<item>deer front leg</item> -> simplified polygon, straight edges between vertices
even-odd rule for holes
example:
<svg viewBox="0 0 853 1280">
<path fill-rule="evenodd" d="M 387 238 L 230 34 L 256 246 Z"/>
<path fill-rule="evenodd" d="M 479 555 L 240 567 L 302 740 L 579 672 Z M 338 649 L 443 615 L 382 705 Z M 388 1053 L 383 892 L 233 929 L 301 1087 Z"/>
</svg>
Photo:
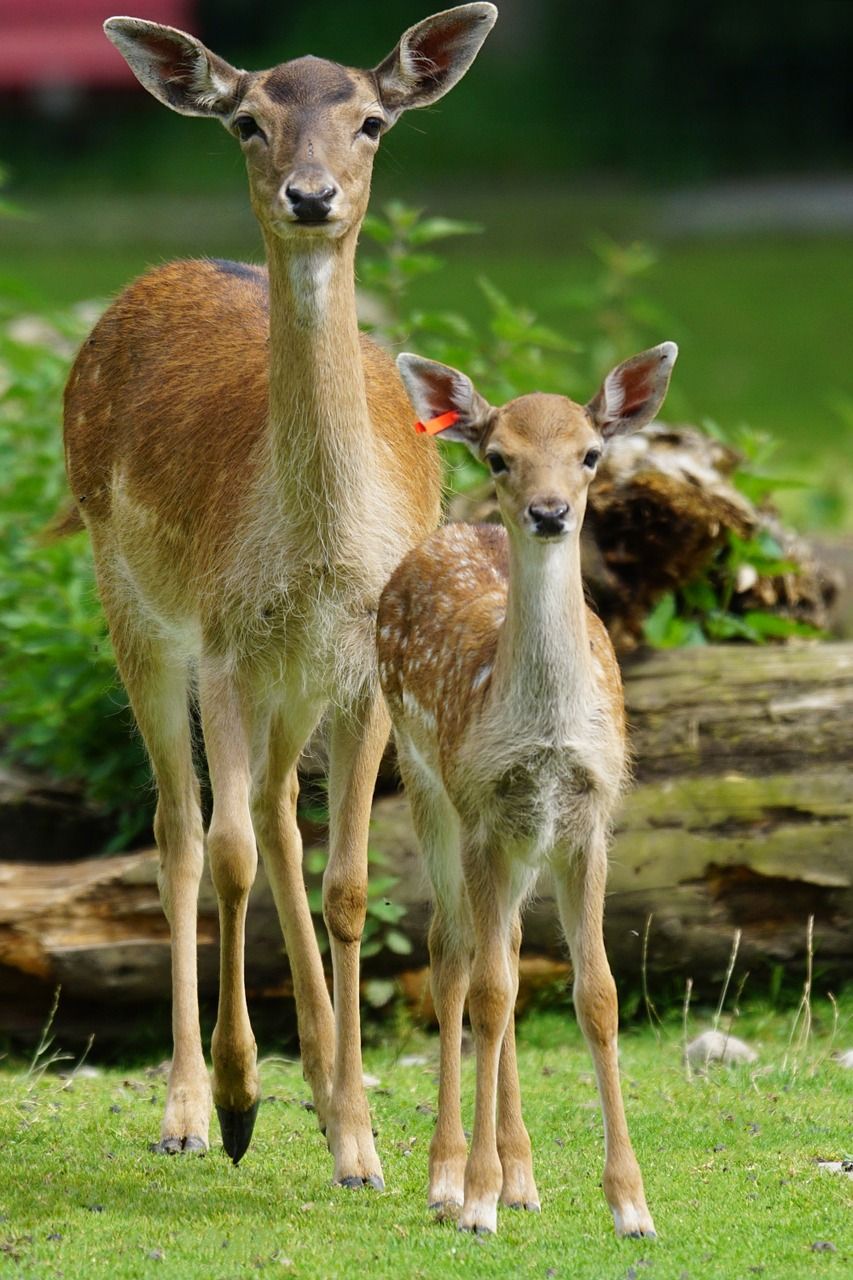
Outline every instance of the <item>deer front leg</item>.
<svg viewBox="0 0 853 1280">
<path fill-rule="evenodd" d="M 334 714 L 330 742 L 329 796 L 330 814 L 330 854 L 323 882 L 323 910 L 331 946 L 335 1027 L 335 1050 L 327 1135 L 334 1162 L 334 1182 L 349 1188 L 369 1186 L 379 1189 L 385 1187 L 376 1151 L 362 1073 L 359 1003 L 359 968 L 360 944 L 366 915 L 368 827 L 375 780 L 390 726 L 383 702 L 373 697 L 357 708 Z"/>
<path fill-rule="evenodd" d="M 302 841 L 296 817 L 298 792 L 296 761 L 319 716 L 319 708 L 314 708 L 311 714 L 303 716 L 295 723 L 291 712 L 276 710 L 271 719 L 265 762 L 257 783 L 252 808 L 254 825 L 282 927 L 294 988 L 303 1074 L 311 1088 L 318 1124 L 325 1134 L 330 1100 L 334 1045 L 334 1018 L 305 889 L 302 859 Z"/>
<path fill-rule="evenodd" d="M 246 1003 L 244 972 L 245 925 L 248 897 L 257 869 L 257 852 L 250 812 L 250 735 L 247 716 L 248 698 L 242 698 L 230 677 L 214 676 L 203 671 L 200 683 L 200 707 L 214 805 L 206 845 L 219 907 L 220 931 L 220 980 L 218 1014 L 211 1045 L 214 1070 L 213 1091 L 225 1150 L 236 1165 L 250 1144 L 259 1105 L 259 1089 L 256 1046 Z"/>
<path fill-rule="evenodd" d="M 641 1172 L 628 1134 L 619 1076 L 617 1044 L 618 1016 L 616 991 L 603 942 L 603 909 L 606 874 L 606 849 L 603 839 L 597 839 L 586 852 L 555 872 L 559 910 L 570 948 L 574 972 L 573 998 L 579 1022 L 593 1060 L 603 1112 L 605 1146 L 604 1191 L 614 1219 L 616 1236 L 655 1236 L 654 1225 L 647 1206 Z"/>
<path fill-rule="evenodd" d="M 504 868 L 481 852 L 466 850 L 464 869 L 474 928 L 474 956 L 469 994 L 469 1015 L 476 1046 L 476 1087 L 473 1138 L 465 1172 L 464 1202 L 459 1224 L 460 1229 L 494 1233 L 497 1228 L 497 1206 L 503 1183 L 503 1172 L 497 1146 L 496 1120 L 498 1075 L 502 1047 L 512 1011 L 514 985 L 510 957 L 510 935 L 512 912 Z"/>
<path fill-rule="evenodd" d="M 509 1207 L 537 1212 L 541 1209 L 533 1174 L 531 1142 L 522 1117 L 520 1088 L 516 1055 L 514 1012 L 511 1012 L 501 1050 L 498 1084 L 498 1114 L 497 1143 L 503 1174 L 501 1203 Z M 513 1007 L 518 992 L 518 964 L 522 933 L 520 919 L 516 913 L 512 923 L 510 947 L 513 987 Z"/>
</svg>

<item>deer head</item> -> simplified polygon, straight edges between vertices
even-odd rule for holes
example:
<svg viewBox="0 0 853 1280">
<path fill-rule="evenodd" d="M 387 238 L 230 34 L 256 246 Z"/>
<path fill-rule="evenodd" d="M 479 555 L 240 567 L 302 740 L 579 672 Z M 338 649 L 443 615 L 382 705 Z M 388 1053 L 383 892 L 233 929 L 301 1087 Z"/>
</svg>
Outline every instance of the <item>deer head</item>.
<svg viewBox="0 0 853 1280">
<path fill-rule="evenodd" d="M 144 87 L 159 101 L 181 114 L 213 117 L 235 136 L 246 157 L 253 209 L 264 230 L 283 239 L 341 238 L 360 225 L 367 207 L 373 162 L 381 137 L 407 109 L 426 106 L 440 99 L 468 70 L 498 15 L 491 3 L 470 3 L 437 14 L 409 28 L 389 55 L 372 70 L 354 69 L 316 57 L 301 57 L 260 73 L 239 71 L 191 36 L 170 27 L 130 17 L 111 17 L 103 27 Z"/>
<path fill-rule="evenodd" d="M 465 373 L 406 352 L 397 357 L 399 370 L 419 417 L 426 421 L 448 413 L 456 416 L 454 422 L 436 432 L 440 438 L 463 442 L 493 473 L 501 515 L 510 534 L 519 533 L 546 542 L 579 533 L 585 513 L 588 489 L 607 441 L 614 436 L 638 430 L 654 418 L 665 398 L 678 350 L 673 342 L 665 342 L 618 365 L 607 376 L 595 397 L 584 407 L 560 395 L 537 393 L 524 395 L 498 408 L 488 404 Z"/>
</svg>

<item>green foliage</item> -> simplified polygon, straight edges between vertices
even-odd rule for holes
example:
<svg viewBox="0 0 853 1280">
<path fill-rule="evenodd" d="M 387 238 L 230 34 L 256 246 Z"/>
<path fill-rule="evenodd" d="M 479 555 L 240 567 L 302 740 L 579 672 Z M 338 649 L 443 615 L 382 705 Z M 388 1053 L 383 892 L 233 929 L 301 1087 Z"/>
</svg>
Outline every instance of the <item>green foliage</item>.
<svg viewBox="0 0 853 1280">
<path fill-rule="evenodd" d="M 118 848 L 150 820 L 152 795 L 143 748 L 133 729 L 96 599 L 88 540 L 80 534 L 48 547 L 38 546 L 37 535 L 67 498 L 62 455 L 60 402 L 70 355 L 92 317 L 73 313 L 12 323 L 8 306 L 0 315 L 0 549 L 0 749 L 6 762 L 28 765 L 60 778 L 79 780 L 89 801 L 116 815 Z"/>
<path fill-rule="evenodd" d="M 740 576 L 771 578 L 799 572 L 799 564 L 785 557 L 777 541 L 766 529 L 745 540 L 729 529 L 723 545 L 719 547 L 698 579 L 662 596 L 644 622 L 644 637 L 655 648 L 672 648 L 740 640 L 757 644 L 794 637 L 815 638 L 822 634 L 816 627 L 781 614 L 759 609 L 736 610 L 733 605 Z M 769 468 L 778 443 L 765 433 L 742 427 L 727 437 L 715 423 L 705 422 L 705 430 L 735 447 L 741 459 L 731 477 L 735 488 L 757 506 L 769 501 L 778 489 L 801 487 L 798 481 L 774 475 Z"/>
<path fill-rule="evenodd" d="M 368 852 L 369 871 L 366 916 L 360 951 L 362 960 L 369 959 L 387 949 L 398 955 L 409 955 L 412 949 L 410 939 L 397 926 L 406 914 L 406 907 L 392 899 L 400 878 L 389 872 L 384 856 L 369 847 Z M 320 947 L 324 953 L 328 951 L 329 945 L 323 919 L 322 888 L 317 884 L 309 888 L 308 898 Z M 327 850 L 314 848 L 305 855 L 305 870 L 314 877 L 322 875 L 328 859 Z M 389 990 L 384 993 L 389 1000 L 395 992 Z M 384 1004 L 387 1000 L 378 1000 L 374 1003 Z M 375 994 L 380 994 L 378 986 Z"/>
</svg>

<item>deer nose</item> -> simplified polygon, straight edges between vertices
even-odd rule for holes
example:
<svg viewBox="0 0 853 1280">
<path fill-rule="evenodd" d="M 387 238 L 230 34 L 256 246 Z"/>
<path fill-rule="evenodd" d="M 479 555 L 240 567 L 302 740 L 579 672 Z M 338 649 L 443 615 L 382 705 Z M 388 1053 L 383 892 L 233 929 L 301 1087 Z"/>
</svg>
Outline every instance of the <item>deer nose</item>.
<svg viewBox="0 0 853 1280">
<path fill-rule="evenodd" d="M 330 211 L 332 202 L 337 192 L 337 188 L 328 184 L 317 191 L 304 191 L 293 185 L 288 185 L 285 190 L 285 194 L 295 216 L 299 222 L 308 223 L 319 223 L 325 221 Z"/>
<path fill-rule="evenodd" d="M 531 521 L 534 533 L 539 536 L 559 535 L 566 531 L 565 518 L 569 511 L 568 504 L 559 499 L 538 499 L 528 506 L 528 515 Z"/>
</svg>

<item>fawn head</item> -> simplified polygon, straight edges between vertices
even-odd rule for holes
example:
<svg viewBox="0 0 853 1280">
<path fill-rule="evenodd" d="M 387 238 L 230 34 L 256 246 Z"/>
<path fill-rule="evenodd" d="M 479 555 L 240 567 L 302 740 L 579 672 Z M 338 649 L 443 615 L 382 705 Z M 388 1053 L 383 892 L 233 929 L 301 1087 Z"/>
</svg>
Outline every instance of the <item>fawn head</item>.
<svg viewBox="0 0 853 1280">
<path fill-rule="evenodd" d="M 488 403 L 466 375 L 450 367 L 405 352 L 397 357 L 399 370 L 419 417 L 425 421 L 451 411 L 458 415 L 456 422 L 437 433 L 439 438 L 463 442 L 493 473 L 501 514 L 510 535 L 517 533 L 542 541 L 558 540 L 579 532 L 585 513 L 588 488 L 609 438 L 638 430 L 652 420 L 663 403 L 678 350 L 673 342 L 665 342 L 618 365 L 608 374 L 594 398 L 584 407 L 561 395 L 534 393 L 519 397 L 498 408 Z"/>
<path fill-rule="evenodd" d="M 284 239 L 340 238 L 360 225 L 367 207 L 373 162 L 382 135 L 409 108 L 426 106 L 440 99 L 468 70 L 496 19 L 498 10 L 491 3 L 469 3 L 434 15 L 406 30 L 392 52 L 372 70 L 357 70 L 315 57 L 301 57 L 261 73 L 238 71 L 192 36 L 164 25 L 128 17 L 111 17 L 103 28 L 144 87 L 162 103 L 181 114 L 215 117 L 237 138 L 246 158 L 253 210 L 265 230 Z"/>
</svg>

